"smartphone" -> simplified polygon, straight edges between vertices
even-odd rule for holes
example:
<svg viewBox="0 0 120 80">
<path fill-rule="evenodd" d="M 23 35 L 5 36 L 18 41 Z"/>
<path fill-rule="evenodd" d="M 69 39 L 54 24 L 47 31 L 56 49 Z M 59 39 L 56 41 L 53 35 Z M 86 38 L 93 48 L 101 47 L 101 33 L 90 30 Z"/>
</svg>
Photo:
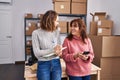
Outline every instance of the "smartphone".
<svg viewBox="0 0 120 80">
<path fill-rule="evenodd" d="M 83 54 L 86 55 L 90 53 L 89 51 L 84 51 Z"/>
</svg>

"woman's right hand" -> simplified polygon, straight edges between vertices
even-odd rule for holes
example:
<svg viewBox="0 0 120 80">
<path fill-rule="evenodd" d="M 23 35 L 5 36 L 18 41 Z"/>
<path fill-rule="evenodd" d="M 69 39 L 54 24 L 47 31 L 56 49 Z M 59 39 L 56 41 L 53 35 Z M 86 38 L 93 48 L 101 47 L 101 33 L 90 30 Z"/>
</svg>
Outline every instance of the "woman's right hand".
<svg viewBox="0 0 120 80">
<path fill-rule="evenodd" d="M 62 55 L 62 50 L 61 52 L 62 46 L 60 45 L 56 45 L 54 48 L 55 55 L 60 56 Z"/>
<path fill-rule="evenodd" d="M 82 54 L 84 53 L 77 53 L 74 55 L 74 59 L 80 58 L 84 60 L 86 60 L 90 57 L 87 55 Z"/>
</svg>

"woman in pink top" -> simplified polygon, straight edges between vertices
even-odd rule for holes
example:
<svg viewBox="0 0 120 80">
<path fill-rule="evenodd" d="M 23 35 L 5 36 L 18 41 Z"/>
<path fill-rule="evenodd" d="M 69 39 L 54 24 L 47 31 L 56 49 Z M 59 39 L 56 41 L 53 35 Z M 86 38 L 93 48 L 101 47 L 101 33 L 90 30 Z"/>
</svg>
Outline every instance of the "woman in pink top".
<svg viewBox="0 0 120 80">
<path fill-rule="evenodd" d="M 93 48 L 91 42 L 91 41 L 88 37 L 86 31 L 86 26 L 83 20 L 81 19 L 75 19 L 71 21 L 70 24 L 70 33 L 65 39 L 63 45 L 63 47 L 67 47 L 67 48 L 63 50 L 63 54 L 62 56 L 66 64 L 66 72 L 69 77 L 69 80 L 90 80 L 91 66 L 91 62 L 93 61 L 94 55 Z M 89 54 L 84 54 L 85 51 L 89 52 L 87 53 Z"/>
</svg>

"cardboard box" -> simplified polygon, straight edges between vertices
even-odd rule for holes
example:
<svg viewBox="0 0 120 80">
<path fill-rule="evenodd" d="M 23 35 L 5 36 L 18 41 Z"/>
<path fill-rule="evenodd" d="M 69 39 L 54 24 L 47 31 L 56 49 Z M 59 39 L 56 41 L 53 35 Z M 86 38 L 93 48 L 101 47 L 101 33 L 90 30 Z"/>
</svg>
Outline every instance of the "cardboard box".
<svg viewBox="0 0 120 80">
<path fill-rule="evenodd" d="M 71 14 L 87 14 L 87 3 L 74 2 L 72 4 L 71 10 Z"/>
<path fill-rule="evenodd" d="M 32 22 L 27 24 L 29 25 L 27 26 L 26 27 L 26 35 L 32 35 L 32 33 L 36 28 L 37 30 L 37 26 L 36 23 Z"/>
<path fill-rule="evenodd" d="M 97 35 L 99 35 L 106 36 L 104 35 L 108 36 L 112 35 L 112 28 L 100 27 L 98 27 L 97 30 Z"/>
<path fill-rule="evenodd" d="M 92 21 L 105 20 L 106 18 L 106 12 L 95 12 L 94 14 L 92 13 L 89 14 L 92 15 Z"/>
<path fill-rule="evenodd" d="M 67 29 L 68 25 L 68 22 L 63 21 L 59 21 L 60 31 L 61 29 L 60 33 L 68 33 L 68 27 Z"/>
<path fill-rule="evenodd" d="M 87 2 L 87 0 L 72 0 L 72 2 Z"/>
<path fill-rule="evenodd" d="M 106 19 L 106 12 L 95 12 L 95 16 L 98 16 L 99 20 L 102 20 Z"/>
<path fill-rule="evenodd" d="M 120 75 L 119 77 L 120 73 L 119 70 L 120 72 L 120 67 L 119 69 L 120 65 L 119 63 L 120 59 L 120 58 L 101 58 L 101 78 L 103 79 L 107 79 L 111 78 L 113 80 L 120 80 Z"/>
<path fill-rule="evenodd" d="M 70 22 L 68 22 L 68 33 L 70 33 Z"/>
<path fill-rule="evenodd" d="M 61 2 L 62 1 L 63 2 L 68 1 L 66 2 L 70 2 L 70 0 L 51 0 L 54 2 Z"/>
<path fill-rule="evenodd" d="M 26 45 L 28 46 L 32 46 L 32 40 L 27 40 Z"/>
<path fill-rule="evenodd" d="M 108 28 L 112 28 L 113 26 L 113 21 L 111 20 L 99 20 L 97 23 L 98 26 L 101 27 Z"/>
<path fill-rule="evenodd" d="M 120 50 L 116 49 L 119 48 L 120 48 L 120 37 L 118 36 L 97 36 L 89 35 L 90 38 L 92 42 L 93 48 L 95 55 L 95 57 L 99 58 L 98 59 L 102 57 L 120 57 Z"/>
<path fill-rule="evenodd" d="M 70 14 L 70 2 L 54 2 L 54 9 L 57 13 L 64 14 Z"/>
<path fill-rule="evenodd" d="M 97 22 L 92 21 L 91 23 L 90 21 L 90 35 L 97 35 Z"/>
<path fill-rule="evenodd" d="M 32 18 L 33 17 L 32 13 L 26 13 L 25 16 L 25 18 Z"/>
<path fill-rule="evenodd" d="M 89 35 L 90 40 L 91 39 L 93 47 L 95 57 L 93 61 L 93 65 L 94 64 L 100 67 L 101 67 L 101 58 L 120 58 L 120 50 L 119 50 L 115 48 L 119 48 L 120 47 L 120 43 L 119 40 L 120 42 L 120 37 L 118 36 L 97 36 Z M 107 63 L 106 65 L 108 65 Z"/>
<path fill-rule="evenodd" d="M 37 14 L 37 18 L 43 19 L 42 18 L 44 14 Z"/>
<path fill-rule="evenodd" d="M 29 55 L 31 54 L 31 48 L 30 47 L 26 47 L 26 54 Z"/>
</svg>

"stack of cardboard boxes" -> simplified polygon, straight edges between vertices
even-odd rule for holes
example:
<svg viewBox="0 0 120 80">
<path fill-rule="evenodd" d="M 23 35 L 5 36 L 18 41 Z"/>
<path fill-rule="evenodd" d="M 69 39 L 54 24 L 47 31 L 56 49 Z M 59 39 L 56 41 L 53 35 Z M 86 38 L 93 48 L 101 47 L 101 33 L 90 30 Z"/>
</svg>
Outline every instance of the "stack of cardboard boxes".
<svg viewBox="0 0 120 80">
<path fill-rule="evenodd" d="M 93 35 L 112 35 L 113 21 L 112 20 L 108 20 L 107 17 L 106 12 L 97 12 L 94 14 L 91 13 L 91 14 L 93 17 L 92 21 L 90 23 L 90 34 Z"/>
<path fill-rule="evenodd" d="M 120 49 L 120 44 L 119 40 L 120 42 L 120 37 L 118 36 L 97 36 L 91 35 L 89 36 L 92 42 L 93 47 L 94 51 L 95 57 L 93 61 L 93 63 L 101 68 L 101 73 L 100 77 L 101 79 L 99 80 L 120 80 L 120 75 L 119 77 L 120 73 L 120 67 L 119 69 L 120 65 L 119 63 L 120 59 L 120 52 L 119 47 Z M 93 80 L 95 80 L 94 78 Z"/>
<path fill-rule="evenodd" d="M 95 55 L 95 57 L 93 61 L 93 63 L 101 68 L 101 73 L 100 77 L 101 79 L 99 80 L 120 80 L 120 75 L 119 77 L 120 73 L 120 67 L 119 69 L 120 65 L 119 63 L 120 59 L 120 52 L 118 48 L 120 47 L 120 37 L 118 36 L 113 36 L 112 33 L 113 22 L 112 20 L 108 20 L 105 12 L 100 12 L 102 13 L 96 13 L 93 15 L 92 13 L 93 19 L 90 23 L 91 27 L 90 25 L 90 34 L 89 36 L 92 42 L 93 47 Z M 95 80 L 94 78 L 93 80 Z"/>
<path fill-rule="evenodd" d="M 54 10 L 61 14 L 87 14 L 87 0 L 53 0 L 54 6 Z"/>
<path fill-rule="evenodd" d="M 32 46 L 31 48 L 32 44 L 31 37 L 32 36 L 32 32 L 41 26 L 40 25 L 39 17 L 35 18 L 34 18 L 32 13 L 26 13 L 25 16 L 25 55 L 31 55 L 32 51 Z"/>
</svg>

